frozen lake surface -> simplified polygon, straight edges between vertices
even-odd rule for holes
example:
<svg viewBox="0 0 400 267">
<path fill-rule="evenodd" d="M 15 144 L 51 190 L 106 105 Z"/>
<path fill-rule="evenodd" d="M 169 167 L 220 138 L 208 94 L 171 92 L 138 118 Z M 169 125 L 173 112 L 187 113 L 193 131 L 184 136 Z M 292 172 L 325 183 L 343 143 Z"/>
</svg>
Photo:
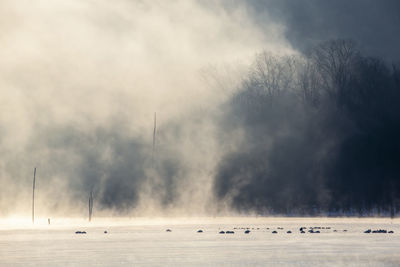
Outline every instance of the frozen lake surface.
<svg viewBox="0 0 400 267">
<path fill-rule="evenodd" d="M 94 266 L 212 266 L 327 266 L 400 266 L 400 233 L 399 220 L 383 219 L 311 218 L 266 218 L 240 217 L 238 218 L 202 218 L 162 219 L 95 219 L 92 223 L 76 220 L 53 220 L 50 226 L 46 225 L 47 219 L 38 220 L 35 226 L 25 224 L 19 220 L 0 221 L 0 266 Z M 380 229 L 393 230 L 394 234 L 363 234 L 366 229 Z M 319 234 L 308 233 L 302 234 L 298 231 L 300 227 L 321 227 Z M 218 234 L 222 230 L 232 230 L 235 234 Z M 245 234 L 243 228 L 250 228 L 251 233 Z M 78 231 L 87 231 L 87 234 L 74 234 Z M 196 233 L 201 228 L 204 233 Z M 171 228 L 171 233 L 165 230 Z M 277 230 L 277 235 L 271 232 Z M 290 230 L 291 234 L 286 233 Z"/>
</svg>

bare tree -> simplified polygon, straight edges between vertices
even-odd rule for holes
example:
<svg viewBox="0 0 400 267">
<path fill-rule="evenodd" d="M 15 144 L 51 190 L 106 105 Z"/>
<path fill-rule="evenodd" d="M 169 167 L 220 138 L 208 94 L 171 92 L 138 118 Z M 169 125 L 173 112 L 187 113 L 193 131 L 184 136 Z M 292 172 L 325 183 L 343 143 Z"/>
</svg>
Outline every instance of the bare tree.
<svg viewBox="0 0 400 267">
<path fill-rule="evenodd" d="M 256 55 L 256 59 L 251 68 L 248 82 L 248 86 L 254 87 L 259 89 L 261 93 L 265 94 L 269 97 L 274 97 L 280 95 L 283 91 L 293 90 L 295 87 L 295 77 L 294 79 L 296 68 L 295 69 L 296 60 L 296 56 L 277 56 L 265 51 L 261 53 Z"/>
<path fill-rule="evenodd" d="M 300 98 L 304 104 L 309 105 L 315 108 L 319 107 L 321 95 L 322 81 L 315 64 L 311 64 L 313 63 L 305 58 L 301 63 L 299 70 L 298 79 L 298 85 Z"/>
<path fill-rule="evenodd" d="M 353 41 L 347 40 L 333 40 L 331 41 L 325 42 L 316 47 L 310 54 L 310 60 L 318 71 L 322 83 L 323 89 L 325 89 L 329 96 L 334 98 L 339 106 L 341 106 L 346 95 L 346 91 L 348 87 L 351 77 L 354 72 L 355 65 L 360 58 L 360 54 L 356 47 L 356 45 Z"/>
</svg>

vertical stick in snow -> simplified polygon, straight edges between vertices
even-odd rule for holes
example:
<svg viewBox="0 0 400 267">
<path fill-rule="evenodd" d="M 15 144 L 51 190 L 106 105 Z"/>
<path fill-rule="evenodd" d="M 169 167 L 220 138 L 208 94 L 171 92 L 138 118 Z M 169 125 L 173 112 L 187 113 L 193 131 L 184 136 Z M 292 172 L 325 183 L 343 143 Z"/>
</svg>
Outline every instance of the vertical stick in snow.
<svg viewBox="0 0 400 267">
<path fill-rule="evenodd" d="M 89 194 L 88 208 L 88 220 L 90 223 L 91 219 L 90 209 L 91 205 L 91 198 Z"/>
<path fill-rule="evenodd" d="M 35 182 L 36 170 L 36 166 L 34 169 L 33 185 L 32 203 L 32 223 L 34 223 L 34 207 L 35 191 Z"/>
<path fill-rule="evenodd" d="M 154 123 L 153 138 L 152 156 L 152 161 L 154 165 L 154 156 L 155 150 L 156 134 L 156 113 L 154 113 Z"/>
<path fill-rule="evenodd" d="M 93 206 L 93 196 L 92 192 L 94 191 L 91 190 L 89 198 L 89 222 L 91 221 Z"/>
</svg>

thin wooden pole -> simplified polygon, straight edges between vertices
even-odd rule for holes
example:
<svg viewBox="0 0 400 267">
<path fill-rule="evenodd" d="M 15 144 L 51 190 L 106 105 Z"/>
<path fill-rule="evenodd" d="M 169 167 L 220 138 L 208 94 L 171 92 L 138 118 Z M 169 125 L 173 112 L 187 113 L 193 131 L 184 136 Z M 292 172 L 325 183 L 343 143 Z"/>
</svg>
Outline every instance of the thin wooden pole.
<svg viewBox="0 0 400 267">
<path fill-rule="evenodd" d="M 93 203 L 93 191 L 91 190 L 89 197 L 89 222 L 90 222 L 92 217 Z"/>
<path fill-rule="evenodd" d="M 152 156 L 152 161 L 154 162 L 155 145 L 156 143 L 156 126 L 157 128 L 156 121 L 156 111 L 154 114 L 154 123 L 153 138 Z"/>
<path fill-rule="evenodd" d="M 32 200 L 32 223 L 34 223 L 34 208 L 35 192 L 35 182 L 36 170 L 36 166 L 34 169 L 33 185 Z"/>
<path fill-rule="evenodd" d="M 88 220 L 90 223 L 91 219 L 90 209 L 91 205 L 91 198 L 89 194 L 88 207 Z"/>
</svg>

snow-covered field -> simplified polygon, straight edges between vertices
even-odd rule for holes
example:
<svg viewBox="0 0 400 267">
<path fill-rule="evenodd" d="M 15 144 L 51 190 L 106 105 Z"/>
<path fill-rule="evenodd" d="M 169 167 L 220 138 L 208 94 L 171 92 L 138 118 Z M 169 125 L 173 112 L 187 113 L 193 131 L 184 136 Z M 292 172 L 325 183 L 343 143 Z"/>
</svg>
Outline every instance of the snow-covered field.
<svg viewBox="0 0 400 267">
<path fill-rule="evenodd" d="M 31 265 L 44 266 L 118 266 L 122 265 L 131 266 L 145 265 L 156 266 L 270 266 L 278 265 L 291 266 L 366 266 L 400 266 L 400 231 L 399 220 L 384 219 L 326 218 L 266 218 L 241 217 L 237 218 L 207 218 L 153 219 L 138 218 L 124 219 L 95 219 L 92 223 L 76 220 L 52 220 L 50 226 L 45 219 L 40 220 L 33 226 L 19 220 L 0 220 L 0 266 L 27 266 Z M 393 230 L 394 234 L 363 234 L 366 229 L 382 229 Z M 299 227 L 321 227 L 319 234 L 299 233 Z M 222 230 L 233 230 L 235 234 L 218 234 Z M 241 228 L 250 228 L 251 233 L 247 234 Z M 74 234 L 78 230 L 87 232 L 87 234 Z M 196 233 L 201 228 L 204 233 Z M 165 230 L 171 228 L 171 233 Z M 274 229 L 278 234 L 273 234 Z M 286 233 L 290 230 L 291 234 Z"/>
</svg>

